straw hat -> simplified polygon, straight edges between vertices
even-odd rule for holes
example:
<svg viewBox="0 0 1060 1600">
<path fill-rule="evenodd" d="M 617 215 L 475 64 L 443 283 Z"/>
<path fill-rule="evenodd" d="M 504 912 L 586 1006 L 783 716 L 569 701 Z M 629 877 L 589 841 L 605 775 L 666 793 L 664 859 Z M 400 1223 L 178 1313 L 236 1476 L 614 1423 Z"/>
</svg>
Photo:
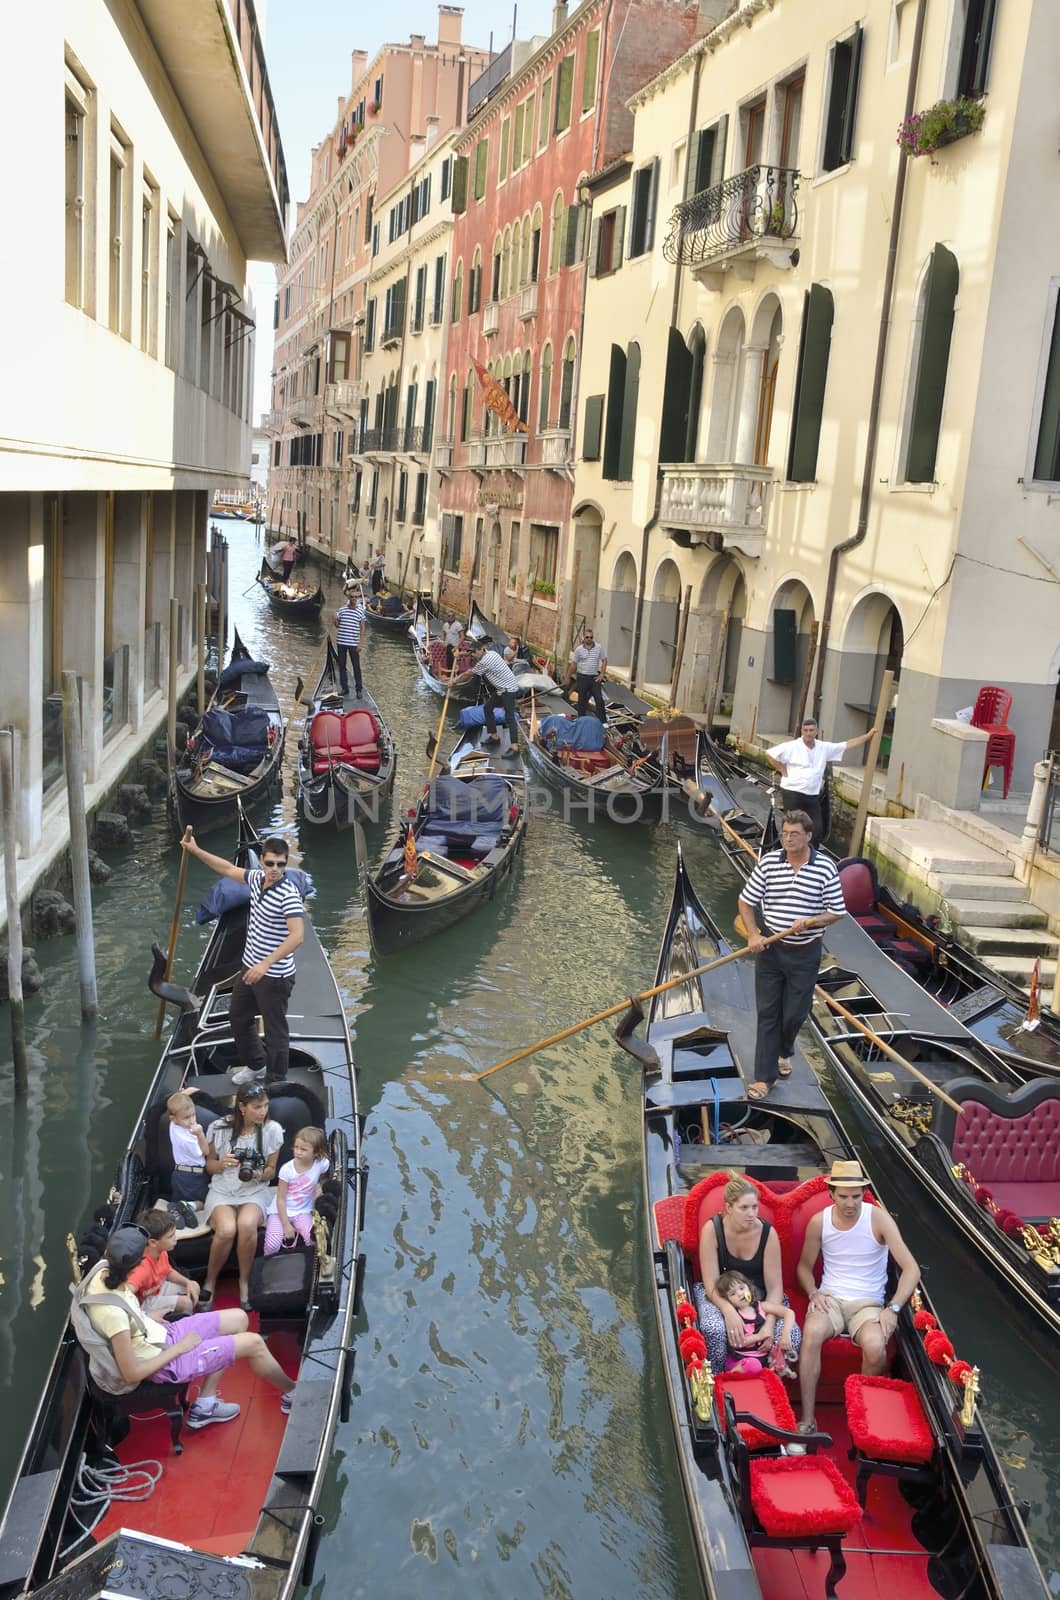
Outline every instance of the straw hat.
<svg viewBox="0 0 1060 1600">
<path fill-rule="evenodd" d="M 827 1182 L 828 1187 L 835 1189 L 854 1188 L 863 1188 L 868 1186 L 868 1180 L 857 1160 L 834 1160 Z"/>
</svg>

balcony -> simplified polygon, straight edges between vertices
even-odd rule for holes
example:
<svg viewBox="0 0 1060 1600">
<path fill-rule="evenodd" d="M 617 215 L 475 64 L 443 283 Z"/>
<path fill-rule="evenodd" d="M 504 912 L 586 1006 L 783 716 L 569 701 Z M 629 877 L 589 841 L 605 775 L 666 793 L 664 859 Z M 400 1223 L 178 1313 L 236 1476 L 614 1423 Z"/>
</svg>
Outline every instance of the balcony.
<svg viewBox="0 0 1060 1600">
<path fill-rule="evenodd" d="M 538 436 L 541 464 L 550 467 L 566 467 L 570 465 L 570 427 L 562 428 L 556 423 L 550 423 L 547 428 L 539 429 Z"/>
<path fill-rule="evenodd" d="M 434 465 L 439 472 L 450 471 L 453 465 L 454 444 L 452 440 L 439 440 L 434 446 Z"/>
<path fill-rule="evenodd" d="M 404 313 L 403 308 L 400 313 L 392 316 L 385 322 L 382 332 L 380 343 L 380 348 L 385 349 L 392 347 L 400 343 L 404 329 Z"/>
<path fill-rule="evenodd" d="M 290 401 L 288 410 L 291 421 L 301 427 L 309 427 L 317 417 L 320 399 L 317 395 L 298 397 Z"/>
<path fill-rule="evenodd" d="M 499 306 L 497 301 L 491 299 L 484 304 L 482 311 L 482 335 L 488 337 L 497 334 L 499 323 Z"/>
<path fill-rule="evenodd" d="M 485 440 L 485 463 L 486 468 L 503 469 L 522 467 L 525 463 L 527 439 L 527 435 L 523 433 L 510 434 L 506 433 Z"/>
<path fill-rule="evenodd" d="M 279 263 L 286 260 L 285 223 L 289 200 L 288 183 L 274 105 L 253 0 L 191 0 L 181 5 L 161 5 L 140 0 L 135 6 L 217 185 L 246 257 Z"/>
<path fill-rule="evenodd" d="M 473 469 L 484 467 L 486 463 L 486 441 L 480 438 L 469 440 L 467 444 L 467 465 Z"/>
<path fill-rule="evenodd" d="M 794 169 L 756 165 L 693 197 L 674 208 L 664 249 L 666 260 L 687 265 L 704 288 L 721 290 L 729 275 L 751 280 L 760 261 L 783 271 L 797 263 L 798 253 L 790 244 L 797 237 L 799 172 Z"/>
<path fill-rule="evenodd" d="M 524 285 L 520 291 L 519 316 L 521 320 L 529 320 L 537 315 L 537 304 L 538 286 L 536 281 Z"/>
<path fill-rule="evenodd" d="M 401 430 L 401 443 L 398 447 L 403 454 L 416 456 L 429 452 L 431 445 L 430 433 L 434 430 L 426 430 L 423 426 L 408 425 Z"/>
<path fill-rule="evenodd" d="M 327 384 L 325 391 L 325 409 L 340 411 L 349 416 L 356 416 L 359 411 L 359 397 L 357 393 L 357 385 L 349 381 Z"/>
<path fill-rule="evenodd" d="M 379 428 L 364 429 L 355 453 L 361 455 L 369 455 L 378 453 L 382 449 L 383 430 Z"/>
<path fill-rule="evenodd" d="M 271 410 L 262 413 L 260 426 L 262 431 L 268 434 L 277 434 L 283 431 L 283 412 L 279 410 Z"/>
<path fill-rule="evenodd" d="M 689 534 L 692 545 L 701 544 L 716 549 L 735 549 L 752 558 L 760 556 L 765 541 L 769 496 L 774 471 L 769 467 L 688 463 L 664 465 L 660 521 L 672 538 L 674 532 Z"/>
</svg>

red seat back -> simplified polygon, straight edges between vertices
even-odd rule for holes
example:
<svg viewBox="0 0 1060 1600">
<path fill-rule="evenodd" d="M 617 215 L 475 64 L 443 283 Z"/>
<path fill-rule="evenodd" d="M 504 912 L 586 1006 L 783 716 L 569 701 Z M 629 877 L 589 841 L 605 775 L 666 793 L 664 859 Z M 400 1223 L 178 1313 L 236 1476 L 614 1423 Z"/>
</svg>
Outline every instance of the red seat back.
<svg viewBox="0 0 1060 1600">
<path fill-rule="evenodd" d="M 963 1100 L 963 1115 L 956 1120 L 952 1149 L 953 1161 L 965 1163 L 979 1184 L 988 1185 L 995 1182 L 1048 1184 L 1060 1181 L 1060 1103 L 1046 1099 L 1023 1116 L 1003 1117 L 978 1100 Z"/>
<path fill-rule="evenodd" d="M 340 714 L 332 711 L 321 711 L 314 716 L 310 724 L 309 735 L 311 744 L 314 750 L 332 749 L 337 751 L 343 744 L 343 720 Z"/>
<path fill-rule="evenodd" d="M 998 686 L 985 686 L 979 689 L 970 725 L 980 729 L 1007 729 L 1007 716 L 1012 704 L 1012 693 Z"/>
<path fill-rule="evenodd" d="M 861 861 L 856 861 L 843 866 L 839 874 L 844 900 L 848 912 L 855 917 L 871 914 L 875 909 L 875 899 L 872 873 L 867 864 Z"/>
<path fill-rule="evenodd" d="M 378 725 L 373 715 L 365 709 L 358 709 L 347 713 L 344 718 L 343 743 L 348 749 L 357 750 L 366 747 L 374 749 L 378 745 L 379 732 Z"/>
</svg>

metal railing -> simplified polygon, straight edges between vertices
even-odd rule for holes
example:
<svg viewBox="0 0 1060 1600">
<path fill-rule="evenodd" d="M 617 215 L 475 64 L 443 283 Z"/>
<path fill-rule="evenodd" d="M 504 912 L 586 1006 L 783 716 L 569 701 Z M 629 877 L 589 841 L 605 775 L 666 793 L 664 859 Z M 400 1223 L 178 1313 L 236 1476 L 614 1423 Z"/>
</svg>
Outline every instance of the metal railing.
<svg viewBox="0 0 1060 1600">
<path fill-rule="evenodd" d="M 757 240 L 787 241 L 796 235 L 798 223 L 797 196 L 801 174 L 796 169 L 755 165 L 692 197 L 674 208 L 663 253 L 668 261 L 694 266 L 747 247 Z"/>
<path fill-rule="evenodd" d="M 1060 752 L 1050 750 L 1045 758 L 1048 763 L 1048 773 L 1046 779 L 1046 788 L 1038 836 L 1038 845 L 1041 850 L 1052 853 L 1060 853 L 1060 778 Z"/>
<path fill-rule="evenodd" d="M 510 44 L 497 55 L 487 68 L 469 84 L 467 100 L 467 114 L 469 121 L 478 108 L 486 102 L 497 90 L 510 73 L 512 64 L 512 44 Z"/>
</svg>

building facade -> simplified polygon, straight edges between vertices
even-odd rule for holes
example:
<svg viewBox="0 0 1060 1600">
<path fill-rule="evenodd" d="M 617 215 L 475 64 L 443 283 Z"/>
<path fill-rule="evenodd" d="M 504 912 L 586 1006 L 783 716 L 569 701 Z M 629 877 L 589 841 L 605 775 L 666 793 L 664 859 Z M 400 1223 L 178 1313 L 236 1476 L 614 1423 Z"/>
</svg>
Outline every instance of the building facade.
<svg viewBox="0 0 1060 1600">
<path fill-rule="evenodd" d="M 81 681 L 88 798 L 103 791 L 163 716 L 170 651 L 186 679 L 195 659 L 194 597 L 203 577 L 210 492 L 247 481 L 253 368 L 253 311 L 247 300 L 247 260 L 284 257 L 287 182 L 261 40 L 251 0 L 191 1 L 177 10 L 125 1 L 80 0 L 26 12 L 18 50 L 6 53 L 2 101 L 6 149 L 26 153 L 9 164 L 7 202 L 10 216 L 33 220 L 34 268 L 24 251 L 6 250 L 0 265 L 10 317 L 0 409 L 0 510 L 4 555 L 0 576 L 4 670 L 0 721 L 17 731 L 20 873 L 31 876 L 66 835 L 59 699 L 62 671 L 75 670 Z M 170 597 L 180 602 L 178 636 L 169 637 Z"/>
<path fill-rule="evenodd" d="M 1057 733 L 1060 422 L 1060 216 L 1038 217 L 1033 202 L 1055 163 L 1047 81 L 1059 38 L 1055 10 L 1036 0 L 995 8 L 970 0 L 935 5 L 744 0 L 632 100 L 636 127 L 628 168 L 593 182 L 593 233 L 626 240 L 625 250 L 597 251 L 589 267 L 574 518 L 604 550 L 595 620 L 620 673 L 749 740 L 788 735 L 808 707 L 819 711 L 826 738 L 853 737 L 870 727 L 884 669 L 895 671 L 900 687 L 887 745 L 889 797 L 911 808 L 919 790 L 945 798 L 956 782 L 949 720 L 988 682 L 1012 691 L 1018 788 Z M 658 185 L 658 221 L 651 249 L 636 250 L 639 195 Z M 906 137 L 934 147 L 923 155 L 905 154 L 894 136 L 908 114 L 929 113 Z M 676 660 L 685 609 L 689 615 L 682 660 Z"/>
</svg>

